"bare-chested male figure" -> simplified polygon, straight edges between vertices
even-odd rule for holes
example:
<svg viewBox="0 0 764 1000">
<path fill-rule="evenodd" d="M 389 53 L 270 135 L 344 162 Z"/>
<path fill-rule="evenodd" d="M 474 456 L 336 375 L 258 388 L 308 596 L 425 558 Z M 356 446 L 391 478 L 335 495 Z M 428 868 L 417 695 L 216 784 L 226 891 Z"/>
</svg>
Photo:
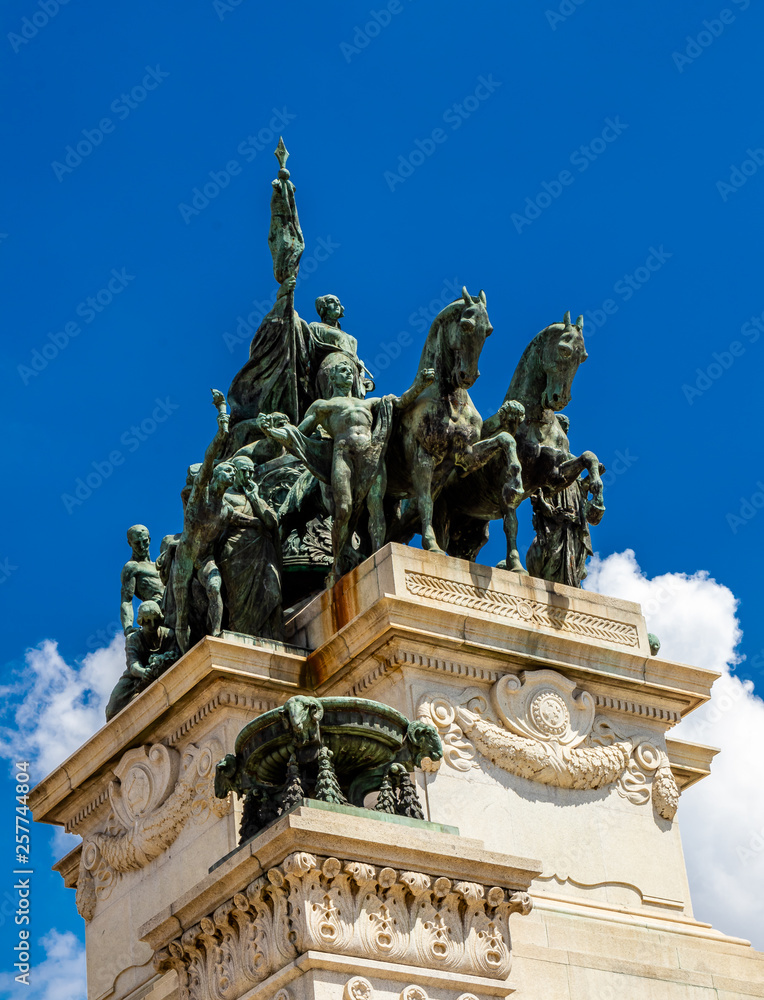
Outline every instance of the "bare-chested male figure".
<svg viewBox="0 0 764 1000">
<path fill-rule="evenodd" d="M 264 432 L 300 458 L 317 477 L 331 486 L 333 523 L 332 530 L 333 566 L 326 583 L 331 588 L 342 573 L 343 556 L 349 543 L 355 518 L 365 502 L 369 515 L 369 530 L 374 552 L 383 545 L 386 531 L 383 506 L 387 480 L 385 464 L 386 449 L 392 427 L 392 410 L 407 408 L 436 377 L 433 369 L 420 371 L 413 385 L 401 397 L 359 398 L 352 395 L 355 372 L 352 362 L 341 353 L 328 355 L 321 367 L 331 391 L 331 398 L 318 400 L 311 404 L 298 428 L 289 425 L 282 414 L 263 415 L 257 419 Z M 330 462 L 321 454 L 323 442 L 309 438 L 320 426 L 332 441 Z"/>
<path fill-rule="evenodd" d="M 223 395 L 216 391 L 212 393 L 218 407 L 218 432 L 206 451 L 204 460 L 194 481 L 184 511 L 184 527 L 173 559 L 171 581 L 175 603 L 175 636 L 182 654 L 191 646 L 190 608 L 192 580 L 195 574 L 205 590 L 208 602 L 207 634 L 215 636 L 220 634 L 224 610 L 221 592 L 222 579 L 214 557 L 214 545 L 227 526 L 233 523 L 245 526 L 255 522 L 253 518 L 237 512 L 224 501 L 224 493 L 234 484 L 236 469 L 229 463 L 214 464 L 224 445 L 228 434 L 229 415 L 219 403 Z"/>
<path fill-rule="evenodd" d="M 129 635 L 134 629 L 133 598 L 137 596 L 140 601 L 161 601 L 165 588 L 155 564 L 150 557 L 150 536 L 148 528 L 139 523 L 130 527 L 127 532 L 127 539 L 132 549 L 131 559 L 124 565 L 121 574 L 121 599 L 120 616 L 124 634 Z"/>
</svg>

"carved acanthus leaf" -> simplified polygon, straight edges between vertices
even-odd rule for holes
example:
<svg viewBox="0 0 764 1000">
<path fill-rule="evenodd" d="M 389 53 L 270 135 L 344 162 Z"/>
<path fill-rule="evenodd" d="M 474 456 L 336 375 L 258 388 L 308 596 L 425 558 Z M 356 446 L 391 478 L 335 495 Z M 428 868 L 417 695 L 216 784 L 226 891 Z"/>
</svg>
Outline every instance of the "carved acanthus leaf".
<svg viewBox="0 0 764 1000">
<path fill-rule="evenodd" d="M 525 893 L 507 894 L 506 890 L 408 871 L 399 873 L 391 868 L 378 868 L 359 861 L 317 857 L 303 852 L 291 855 L 216 910 L 155 955 L 154 962 L 159 973 L 175 967 L 179 975 L 181 996 L 194 1000 L 211 997 L 241 996 L 306 951 L 313 950 L 365 960 L 387 961 L 504 980 L 509 973 L 511 962 L 508 920 L 512 912 L 529 913 L 530 897 Z M 369 1000 L 371 993 L 367 981 L 357 976 L 349 982 L 344 995 L 355 1000 Z"/>
</svg>

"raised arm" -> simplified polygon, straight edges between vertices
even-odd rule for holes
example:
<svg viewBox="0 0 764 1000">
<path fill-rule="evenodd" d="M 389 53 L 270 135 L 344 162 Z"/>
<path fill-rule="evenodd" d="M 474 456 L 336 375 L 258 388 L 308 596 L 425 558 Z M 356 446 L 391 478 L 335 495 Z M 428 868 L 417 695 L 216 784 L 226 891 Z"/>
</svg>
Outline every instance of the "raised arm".
<svg viewBox="0 0 764 1000">
<path fill-rule="evenodd" d="M 293 427 L 284 414 L 275 413 L 271 414 L 260 414 L 256 420 L 260 430 L 267 436 L 283 444 L 288 444 L 289 438 L 289 428 Z M 320 423 L 321 417 L 320 401 L 316 401 L 309 407 L 303 420 L 296 429 L 308 436 L 314 432 Z"/>
<path fill-rule="evenodd" d="M 218 431 L 206 451 L 202 465 L 192 487 L 188 502 L 193 503 L 200 492 L 207 487 L 211 479 L 214 468 L 214 462 L 221 452 L 228 434 L 229 414 L 225 413 L 219 413 L 217 418 L 218 426 Z"/>
<path fill-rule="evenodd" d="M 436 374 L 434 369 L 423 369 L 417 375 L 413 385 L 402 394 L 393 404 L 397 409 L 404 410 L 413 403 L 418 396 L 435 380 Z"/>
</svg>

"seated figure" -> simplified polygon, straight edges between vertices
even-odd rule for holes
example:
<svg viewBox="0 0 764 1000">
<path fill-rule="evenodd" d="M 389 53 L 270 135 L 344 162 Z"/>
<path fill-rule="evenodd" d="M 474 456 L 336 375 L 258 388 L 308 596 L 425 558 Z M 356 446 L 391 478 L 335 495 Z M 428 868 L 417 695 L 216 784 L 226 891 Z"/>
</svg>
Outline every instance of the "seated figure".
<svg viewBox="0 0 764 1000">
<path fill-rule="evenodd" d="M 108 722 L 154 680 L 178 659 L 179 655 L 173 631 L 162 624 L 164 618 L 160 607 L 154 600 L 141 602 L 137 614 L 138 628 L 130 632 L 125 641 L 126 657 L 126 668 L 113 690 L 105 711 Z"/>
</svg>

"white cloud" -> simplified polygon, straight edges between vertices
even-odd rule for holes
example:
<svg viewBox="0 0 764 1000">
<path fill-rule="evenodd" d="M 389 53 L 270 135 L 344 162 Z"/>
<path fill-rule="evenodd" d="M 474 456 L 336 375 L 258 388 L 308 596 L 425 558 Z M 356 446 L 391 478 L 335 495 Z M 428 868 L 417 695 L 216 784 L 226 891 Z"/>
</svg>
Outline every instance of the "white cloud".
<svg viewBox="0 0 764 1000">
<path fill-rule="evenodd" d="M 13 760 L 21 758 L 31 761 L 33 777 L 38 780 L 48 774 L 105 723 L 104 709 L 111 691 L 124 668 L 124 638 L 118 633 L 108 646 L 87 654 L 79 665 L 71 666 L 62 657 L 55 642 L 46 640 L 27 652 L 23 679 L 17 685 L 5 688 L 4 693 L 7 706 L 3 714 L 4 725 L 0 730 L 0 756 Z M 9 714 L 14 722 L 9 725 Z"/>
<path fill-rule="evenodd" d="M 0 994 L 9 997 L 23 996 L 28 1000 L 87 1000 L 85 946 L 72 932 L 61 933 L 53 929 L 32 946 L 28 988 L 15 980 L 15 975 L 10 973 L 0 973 Z M 40 948 L 46 956 L 40 961 Z"/>
<path fill-rule="evenodd" d="M 649 629 L 661 639 L 660 656 L 722 671 L 722 677 L 713 685 L 711 701 L 688 717 L 670 733 L 684 739 L 722 748 L 712 764 L 711 774 L 682 795 L 678 815 L 696 919 L 708 921 L 724 933 L 750 939 L 758 949 L 764 949 L 764 773 L 764 701 L 755 695 L 751 681 L 742 681 L 732 672 L 740 659 L 735 650 L 741 635 L 735 615 L 737 602 L 731 591 L 702 572 L 691 575 L 672 573 L 649 579 L 642 573 L 631 549 L 602 559 L 593 558 L 586 583 L 587 589 L 641 603 Z"/>
</svg>

